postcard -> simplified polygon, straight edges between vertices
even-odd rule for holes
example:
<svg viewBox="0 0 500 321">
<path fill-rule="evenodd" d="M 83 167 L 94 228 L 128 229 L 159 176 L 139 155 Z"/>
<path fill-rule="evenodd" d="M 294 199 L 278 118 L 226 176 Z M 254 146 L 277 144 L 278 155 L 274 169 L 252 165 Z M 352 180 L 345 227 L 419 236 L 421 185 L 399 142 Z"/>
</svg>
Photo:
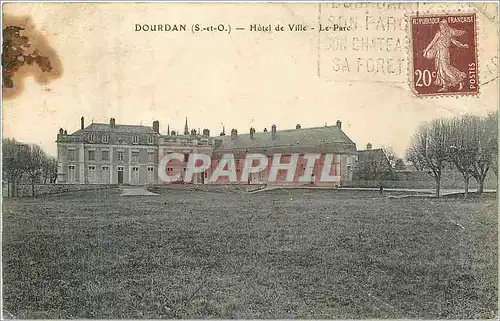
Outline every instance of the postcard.
<svg viewBox="0 0 500 321">
<path fill-rule="evenodd" d="M 2 15 L 2 312 L 5 319 L 434 319 L 498 319 L 498 4 L 494 2 L 304 2 L 185 2 L 3 2 Z"/>
</svg>

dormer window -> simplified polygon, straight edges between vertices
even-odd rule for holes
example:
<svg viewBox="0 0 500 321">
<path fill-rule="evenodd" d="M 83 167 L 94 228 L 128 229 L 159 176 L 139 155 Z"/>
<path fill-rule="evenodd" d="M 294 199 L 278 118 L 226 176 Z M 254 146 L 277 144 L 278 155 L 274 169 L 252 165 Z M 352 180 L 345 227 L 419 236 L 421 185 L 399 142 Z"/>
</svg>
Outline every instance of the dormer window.
<svg viewBox="0 0 500 321">
<path fill-rule="evenodd" d="M 89 142 L 93 142 L 94 140 L 94 134 L 89 134 L 88 136 L 88 140 Z"/>
<path fill-rule="evenodd" d="M 108 143 L 109 141 L 109 135 L 107 134 L 103 134 L 102 137 L 102 142 L 104 143 Z"/>
<path fill-rule="evenodd" d="M 148 144 L 153 144 L 154 140 L 154 137 L 152 136 L 148 136 Z"/>
<path fill-rule="evenodd" d="M 134 136 L 133 139 L 133 144 L 138 144 L 139 142 L 139 136 Z"/>
</svg>

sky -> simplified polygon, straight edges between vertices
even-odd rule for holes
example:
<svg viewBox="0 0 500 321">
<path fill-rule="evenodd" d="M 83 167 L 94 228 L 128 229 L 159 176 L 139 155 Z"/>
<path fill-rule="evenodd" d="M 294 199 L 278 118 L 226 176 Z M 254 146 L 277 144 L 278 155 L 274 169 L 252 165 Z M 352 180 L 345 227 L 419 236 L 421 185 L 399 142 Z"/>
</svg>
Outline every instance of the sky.
<svg viewBox="0 0 500 321">
<path fill-rule="evenodd" d="M 30 16 L 35 27 L 42 32 L 61 60 L 63 71 L 61 76 L 42 86 L 31 77 L 24 78 L 24 91 L 15 98 L 3 101 L 3 137 L 13 137 L 21 141 L 39 144 L 51 155 L 56 155 L 56 136 L 60 127 L 70 132 L 79 130 L 82 115 L 87 125 L 92 122 L 107 122 L 113 116 L 117 123 L 151 125 L 154 120 L 159 120 L 161 132 L 166 133 L 168 124 L 171 130 L 183 130 L 186 116 L 192 129 L 210 129 L 212 135 L 218 135 L 224 125 L 228 133 L 233 127 L 246 134 L 251 126 L 259 131 L 276 124 L 278 129 L 290 129 L 301 123 L 302 128 L 330 125 L 341 119 L 344 132 L 362 149 L 370 142 L 374 147 L 389 146 L 399 155 L 403 155 L 411 135 L 421 121 L 467 113 L 484 115 L 498 107 L 498 80 L 491 77 L 497 73 L 498 18 L 486 15 L 480 20 L 478 53 L 482 80 L 489 83 L 480 86 L 479 97 L 418 98 L 410 89 L 407 71 L 396 82 L 384 77 L 366 78 L 352 74 L 342 75 L 331 72 L 329 62 L 336 53 L 326 51 L 318 56 L 318 32 L 291 33 L 234 32 L 230 34 L 154 32 L 136 32 L 135 24 L 182 23 L 219 24 L 248 26 L 252 24 L 303 23 L 314 25 L 318 23 L 318 4 L 132 4 L 110 4 L 15 3 L 4 5 L 4 12 L 11 15 Z M 407 59 L 407 48 L 396 54 Z M 357 34 L 376 36 L 372 31 L 361 31 Z M 366 15 L 363 8 L 349 11 Z M 318 76 L 318 59 L 323 65 Z M 403 16 L 403 10 L 389 14 Z M 342 53 L 353 58 L 355 53 Z"/>
</svg>

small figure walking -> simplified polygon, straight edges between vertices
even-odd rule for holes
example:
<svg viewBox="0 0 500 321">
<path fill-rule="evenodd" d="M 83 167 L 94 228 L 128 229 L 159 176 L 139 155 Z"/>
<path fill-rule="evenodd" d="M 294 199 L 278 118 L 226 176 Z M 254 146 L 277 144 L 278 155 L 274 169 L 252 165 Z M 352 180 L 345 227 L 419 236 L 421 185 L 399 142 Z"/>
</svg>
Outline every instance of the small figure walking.
<svg viewBox="0 0 500 321">
<path fill-rule="evenodd" d="M 379 186 L 379 190 L 381 195 L 383 195 L 383 186 L 382 181 Z"/>
</svg>

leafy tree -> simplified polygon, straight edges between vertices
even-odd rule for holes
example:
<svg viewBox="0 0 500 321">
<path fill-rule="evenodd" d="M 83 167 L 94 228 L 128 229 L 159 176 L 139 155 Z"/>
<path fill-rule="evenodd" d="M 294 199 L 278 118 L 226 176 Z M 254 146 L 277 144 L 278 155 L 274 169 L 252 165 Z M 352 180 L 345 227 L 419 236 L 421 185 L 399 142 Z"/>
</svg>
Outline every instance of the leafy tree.
<svg viewBox="0 0 500 321">
<path fill-rule="evenodd" d="M 40 146 L 36 145 L 29 145 L 28 152 L 28 157 L 26 161 L 26 173 L 31 185 L 32 189 L 32 196 L 35 197 L 35 192 L 34 185 L 38 182 L 44 171 L 44 165 L 46 161 L 47 157 L 45 153 Z"/>
<path fill-rule="evenodd" d="M 401 158 L 396 158 L 395 164 L 394 168 L 397 170 L 403 170 L 405 169 L 405 165 L 403 159 Z"/>
<path fill-rule="evenodd" d="M 17 186 L 20 182 L 23 175 L 26 171 L 26 162 L 28 158 L 28 146 L 19 142 L 14 139 L 10 138 L 4 138 L 2 141 L 2 170 L 4 175 L 4 179 L 7 181 L 8 191 L 9 196 L 17 196 Z"/>
<path fill-rule="evenodd" d="M 387 155 L 383 149 L 375 149 L 373 150 L 367 150 L 358 155 L 358 160 L 355 165 L 354 170 L 354 179 L 359 180 L 393 180 L 394 178 L 393 167 L 392 169 L 391 163 Z"/>
</svg>

